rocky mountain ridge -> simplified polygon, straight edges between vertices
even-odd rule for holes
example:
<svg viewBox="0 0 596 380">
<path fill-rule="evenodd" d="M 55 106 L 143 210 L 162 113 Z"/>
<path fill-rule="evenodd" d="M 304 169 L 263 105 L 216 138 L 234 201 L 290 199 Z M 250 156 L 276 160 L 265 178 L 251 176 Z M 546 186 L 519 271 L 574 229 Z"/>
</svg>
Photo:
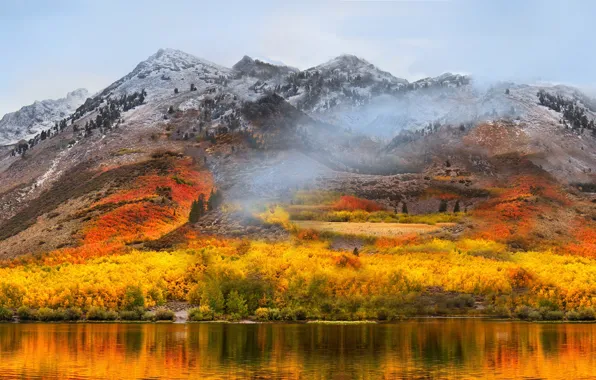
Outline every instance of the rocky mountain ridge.
<svg viewBox="0 0 596 380">
<path fill-rule="evenodd" d="M 100 131 L 91 140 L 100 139 L 119 125 L 148 127 L 161 123 L 172 124 L 177 113 L 197 113 L 198 118 L 172 127 L 171 139 L 187 141 L 233 131 L 264 136 L 263 125 L 292 124 L 313 151 L 318 149 L 332 152 L 334 163 L 340 155 L 351 162 L 351 167 L 389 162 L 390 166 L 398 162 L 426 165 L 420 145 L 432 144 L 439 152 L 461 146 L 461 134 L 440 132 L 441 128 L 461 128 L 463 133 L 478 124 L 506 121 L 515 132 L 506 136 L 524 136 L 513 143 L 490 136 L 474 135 L 474 141 L 485 149 L 501 152 L 508 149 L 534 155 L 537 162 L 559 177 L 571 180 L 588 176 L 596 162 L 593 139 L 589 130 L 568 128 L 562 110 L 557 111 L 540 103 L 536 93 L 543 91 L 552 92 L 585 109 L 585 117 L 592 121 L 596 116 L 592 99 L 573 87 L 501 83 L 480 87 L 469 76 L 449 73 L 412 82 L 396 77 L 353 55 L 342 55 L 320 65 L 304 70 L 270 64 L 245 56 L 230 69 L 173 49 L 161 49 L 138 65 L 128 74 L 85 101 L 68 120 L 65 125 L 75 124 L 62 138 L 61 146 L 71 146 L 92 134 L 94 127 Z M 290 107 L 276 105 L 278 101 L 257 103 L 258 99 L 274 95 L 282 98 Z M 308 118 L 290 116 L 292 106 Z M 0 167 L 8 167 L 11 161 L 5 161 Z M 491 146 L 504 143 L 507 148 Z"/>
<path fill-rule="evenodd" d="M 44 129 L 50 128 L 55 122 L 67 117 L 75 111 L 87 98 L 90 94 L 87 90 L 81 88 L 68 93 L 64 98 L 53 100 L 49 100 L 37 101 L 30 105 L 23 107 L 17 111 L 6 114 L 0 120 L 0 146 L 5 145 L 13 144 L 22 139 L 28 140 Z"/>
</svg>

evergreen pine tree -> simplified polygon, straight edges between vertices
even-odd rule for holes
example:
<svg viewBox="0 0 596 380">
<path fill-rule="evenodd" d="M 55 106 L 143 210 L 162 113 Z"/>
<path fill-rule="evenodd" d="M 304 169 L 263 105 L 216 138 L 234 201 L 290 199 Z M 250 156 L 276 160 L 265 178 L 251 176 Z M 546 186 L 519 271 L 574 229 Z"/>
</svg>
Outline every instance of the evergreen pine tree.
<svg viewBox="0 0 596 380">
<path fill-rule="evenodd" d="M 213 188 L 207 202 L 207 210 L 210 211 L 216 209 L 221 203 L 223 199 L 223 197 L 220 191 L 218 190 L 213 191 Z"/>
<path fill-rule="evenodd" d="M 448 205 L 446 200 L 441 200 L 440 203 L 439 208 L 439 212 L 443 213 L 446 212 L 447 212 L 447 207 Z"/>
<path fill-rule="evenodd" d="M 205 198 L 203 194 L 200 194 L 200 195 L 197 202 L 197 207 L 199 218 L 203 216 L 205 213 L 205 202 L 204 198 Z"/>
<path fill-rule="evenodd" d="M 407 205 L 405 202 L 403 202 L 402 207 L 402 213 L 404 214 L 408 214 L 408 210 Z"/>
<path fill-rule="evenodd" d="M 454 207 L 453 212 L 456 213 L 460 212 L 460 202 L 461 201 L 457 200 Z"/>
<path fill-rule="evenodd" d="M 215 202 L 215 194 L 212 188 L 207 203 L 207 210 L 209 211 L 211 211 L 216 207 L 214 206 Z"/>
<path fill-rule="evenodd" d="M 197 201 L 193 201 L 189 215 L 189 223 L 197 223 L 199 218 L 199 214 L 198 203 Z"/>
</svg>

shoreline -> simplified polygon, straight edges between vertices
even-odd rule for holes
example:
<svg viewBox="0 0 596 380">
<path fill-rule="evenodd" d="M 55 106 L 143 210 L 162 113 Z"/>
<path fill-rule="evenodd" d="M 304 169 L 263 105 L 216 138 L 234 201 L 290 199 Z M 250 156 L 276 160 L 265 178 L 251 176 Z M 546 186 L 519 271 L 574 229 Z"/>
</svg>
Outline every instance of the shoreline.
<svg viewBox="0 0 596 380">
<path fill-rule="evenodd" d="M 63 321 L 44 321 L 26 320 L 0 321 L 0 325 L 5 324 L 227 324 L 242 325 L 265 324 L 300 324 L 323 325 L 378 325 L 417 321 L 421 322 L 439 320 L 473 320 L 499 322 L 516 322 L 546 324 L 596 324 L 596 320 L 580 320 L 576 321 L 562 320 L 525 320 L 517 318 L 501 318 L 489 316 L 420 316 L 418 317 L 406 317 L 399 319 L 389 321 L 385 320 L 364 320 L 360 321 L 340 320 L 335 321 L 329 320 L 307 320 L 285 321 L 260 321 L 247 319 L 241 320 L 182 321 L 170 321 L 166 320 L 158 321 L 147 321 L 107 320 L 103 321 L 91 320 Z"/>
</svg>

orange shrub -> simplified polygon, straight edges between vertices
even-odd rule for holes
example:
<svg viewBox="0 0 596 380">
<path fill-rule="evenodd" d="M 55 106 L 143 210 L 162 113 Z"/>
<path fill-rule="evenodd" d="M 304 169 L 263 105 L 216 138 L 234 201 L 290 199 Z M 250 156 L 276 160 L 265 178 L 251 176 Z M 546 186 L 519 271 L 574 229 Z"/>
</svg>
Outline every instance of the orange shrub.
<svg viewBox="0 0 596 380">
<path fill-rule="evenodd" d="M 407 234 L 397 237 L 391 238 L 387 237 L 383 237 L 376 239 L 375 244 L 376 248 L 391 248 L 406 245 L 416 244 L 419 240 L 417 234 Z"/>
<path fill-rule="evenodd" d="M 156 239 L 178 227 L 187 221 L 191 203 L 202 193 L 207 197 L 213 186 L 210 173 L 197 171 L 190 158 L 171 160 L 167 169 L 161 168 L 138 178 L 131 184 L 130 188 L 119 191 L 95 203 L 92 208 L 103 205 L 110 204 L 116 206 L 88 224 L 84 230 L 83 244 L 94 244 L 102 242 L 119 242 L 126 243 Z"/>
<path fill-rule="evenodd" d="M 350 267 L 354 269 L 359 269 L 362 265 L 360 261 L 359 257 L 358 257 L 354 255 L 350 255 L 342 254 L 343 255 L 335 256 L 333 259 L 336 266 L 341 267 Z"/>
<path fill-rule="evenodd" d="M 424 195 L 425 198 L 437 198 L 441 200 L 449 201 L 461 198 L 461 195 L 447 189 L 436 188 L 434 187 L 430 187 L 425 190 Z"/>
<path fill-rule="evenodd" d="M 379 211 L 383 210 L 384 208 L 376 202 L 352 196 L 342 196 L 333 206 L 334 209 L 340 211 L 349 211 L 362 210 L 370 212 Z"/>
<path fill-rule="evenodd" d="M 508 276 L 511 284 L 513 288 L 522 288 L 529 287 L 534 277 L 529 272 L 522 268 L 511 268 L 508 272 Z"/>
<path fill-rule="evenodd" d="M 582 256 L 592 258 L 596 258 L 596 230 L 592 227 L 579 227 L 578 225 L 577 232 L 575 235 L 577 242 L 571 243 L 566 246 L 562 253 L 568 253 L 574 255 Z"/>
<path fill-rule="evenodd" d="M 313 229 L 303 229 L 298 232 L 297 237 L 302 240 L 317 240 L 319 239 L 319 235 L 317 231 Z"/>
</svg>

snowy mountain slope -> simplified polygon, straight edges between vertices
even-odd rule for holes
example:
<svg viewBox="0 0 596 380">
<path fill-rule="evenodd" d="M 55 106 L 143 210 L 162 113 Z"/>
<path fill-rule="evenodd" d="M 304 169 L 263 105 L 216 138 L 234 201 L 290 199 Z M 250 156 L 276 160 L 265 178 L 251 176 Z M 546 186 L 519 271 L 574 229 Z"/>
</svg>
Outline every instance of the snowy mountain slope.
<svg viewBox="0 0 596 380">
<path fill-rule="evenodd" d="M 223 130 L 249 129 L 255 126 L 243 116 L 241 111 L 246 102 L 256 101 L 266 95 L 276 93 L 296 108 L 314 119 L 336 127 L 367 135 L 379 143 L 385 143 L 405 129 L 411 131 L 427 128 L 429 124 L 458 125 L 462 123 L 469 125 L 502 119 L 516 120 L 517 125 L 533 140 L 528 152 L 557 151 L 562 157 L 574 145 L 561 147 L 560 134 L 566 133 L 561 123 L 562 115 L 539 104 L 536 94 L 539 90 L 544 89 L 575 100 L 586 107 L 589 117 L 594 118 L 595 102 L 575 88 L 562 86 L 530 85 L 499 83 L 483 87 L 476 84 L 470 76 L 447 73 L 434 78 L 427 78 L 411 83 L 379 69 L 363 59 L 350 55 L 343 55 L 317 66 L 302 71 L 288 67 L 270 64 L 245 56 L 231 68 L 226 68 L 183 52 L 171 49 L 161 49 L 135 67 L 131 72 L 91 98 L 77 113 L 76 122 L 80 132 L 71 134 L 76 142 L 81 139 L 81 130 L 87 122 L 97 117 L 99 107 L 104 107 L 111 100 L 145 90 L 147 94 L 142 104 L 122 112 L 118 122 L 133 128 L 151 128 L 159 123 L 169 124 L 169 109 L 184 111 L 196 110 L 199 119 L 183 127 L 176 127 L 174 135 L 182 139 L 195 139 L 199 130 L 217 133 Z M 587 146 L 578 166 L 586 170 L 592 163 Z M 591 137 L 572 134 L 571 140 L 581 140 L 584 145 L 592 141 Z M 94 134 L 93 139 L 101 138 L 105 130 L 99 129 L 99 137 Z"/>
<path fill-rule="evenodd" d="M 390 73 L 382 71 L 366 61 L 353 55 L 342 55 L 325 63 L 289 76 L 285 84 L 275 89 L 291 103 L 291 104 L 308 113 L 321 113 L 340 105 L 359 106 L 365 104 L 373 97 L 385 94 L 395 94 L 406 88 L 408 84 L 407 80 L 394 77 Z"/>
<path fill-rule="evenodd" d="M 117 97 L 146 89 L 148 95 L 147 100 L 160 100 L 172 94 L 175 87 L 182 91 L 188 92 L 192 83 L 201 91 L 205 91 L 210 85 L 224 85 L 232 70 L 174 49 L 160 49 L 146 60 L 141 62 L 128 74 L 112 84 L 98 94 L 100 98 Z"/>
<path fill-rule="evenodd" d="M 423 170 L 428 160 L 454 154 L 467 157 L 478 154 L 518 153 L 530 156 L 535 163 L 564 182 L 596 182 L 596 140 L 591 130 L 565 128 L 563 113 L 539 104 L 537 91 L 544 90 L 575 102 L 584 109 L 588 120 L 596 119 L 594 100 L 573 87 L 536 84 L 497 83 L 490 86 L 479 86 L 471 77 L 449 73 L 411 83 L 396 77 L 355 56 L 343 55 L 323 64 L 302 71 L 245 57 L 232 68 L 226 68 L 177 50 L 161 49 L 135 67 L 131 72 L 90 98 L 73 114 L 73 110 L 89 95 L 83 90 L 70 94 L 63 103 L 40 102 L 4 117 L 0 123 L 0 142 L 14 143 L 52 125 L 55 121 L 75 114 L 58 132 L 45 139 L 40 137 L 24 151 L 13 146 L 0 148 L 0 193 L 10 198 L 0 198 L 0 207 L 7 218 L 60 179 L 59 174 L 71 173 L 79 163 L 88 163 L 97 169 L 135 162 L 160 149 L 181 152 L 209 149 L 222 132 L 222 143 L 230 148 L 224 155 L 233 155 L 235 142 L 253 139 L 277 143 L 260 145 L 257 149 L 296 149 L 333 171 L 368 174 L 390 174 Z M 244 111 L 265 98 L 273 97 L 283 97 L 282 106 L 272 108 L 269 103 L 255 109 L 252 119 Z M 125 94 L 130 96 L 145 89 L 143 100 L 127 108 L 117 101 Z M 414 132 L 428 127 L 429 123 L 443 125 L 444 129 L 432 137 Z M 391 139 L 406 129 L 414 139 L 392 145 Z M 503 128 L 471 128 L 481 124 L 499 125 Z M 119 107 L 114 117 L 106 110 L 113 105 Z M 241 131 L 241 135 L 223 133 Z M 298 113 L 309 117 L 292 117 Z"/>
<path fill-rule="evenodd" d="M 245 56 L 230 69 L 174 49 L 161 49 L 138 65 L 128 74 L 97 94 L 90 102 L 84 112 L 90 112 L 107 100 L 145 90 L 147 94 L 145 102 L 150 108 L 156 109 L 154 120 L 170 106 L 183 110 L 200 108 L 206 102 L 215 102 L 220 108 L 214 115 L 214 120 L 240 107 L 243 102 L 256 100 L 267 93 L 277 93 L 297 108 L 318 120 L 344 128 L 373 135 L 378 138 L 391 138 L 403 130 L 415 130 L 431 123 L 465 123 L 501 117 L 522 117 L 535 106 L 535 94 L 542 86 L 525 86 L 503 83 L 484 88 L 476 85 L 469 76 L 447 73 L 434 78 L 426 78 L 411 83 L 379 69 L 365 60 L 352 55 L 342 55 L 320 65 L 301 71 L 289 67 L 270 64 Z M 39 128 L 29 127 L 35 124 L 28 120 L 8 123 L 17 117 L 7 115 L 3 121 L 5 132 L 0 137 L 12 143 L 18 138 L 34 134 Z M 576 89 L 558 87 L 554 90 L 589 103 L 595 109 L 588 97 Z M 518 87 L 528 93 L 523 99 L 504 95 L 507 87 Z M 57 107 L 55 113 L 64 116 L 69 113 Z M 527 105 L 528 95 L 534 103 Z"/>
<path fill-rule="evenodd" d="M 298 69 L 293 68 L 283 65 L 278 65 L 266 62 L 246 56 L 245 56 L 231 68 L 245 75 L 263 80 L 266 80 L 274 78 L 280 78 L 299 71 Z"/>
<path fill-rule="evenodd" d="M 83 103 L 89 94 L 86 89 L 78 89 L 67 94 L 65 98 L 50 100 L 37 101 L 30 105 L 22 107 L 20 110 L 4 115 L 0 121 L 0 146 L 13 144 L 22 139 L 28 139 L 32 137 L 43 129 L 47 129 L 53 126 L 56 121 L 68 116 L 78 107 Z"/>
</svg>

